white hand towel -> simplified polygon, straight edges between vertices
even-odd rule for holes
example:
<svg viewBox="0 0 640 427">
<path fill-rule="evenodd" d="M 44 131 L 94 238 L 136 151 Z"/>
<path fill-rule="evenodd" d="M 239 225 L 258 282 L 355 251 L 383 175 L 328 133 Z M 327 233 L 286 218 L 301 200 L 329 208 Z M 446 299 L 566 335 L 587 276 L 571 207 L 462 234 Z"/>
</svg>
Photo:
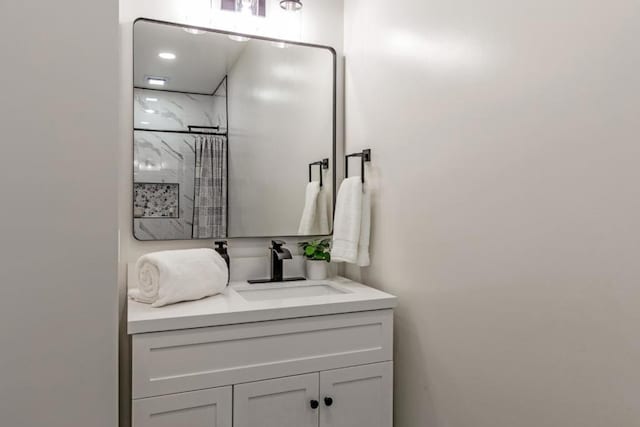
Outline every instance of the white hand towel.
<svg viewBox="0 0 640 427">
<path fill-rule="evenodd" d="M 340 187 L 337 198 L 334 225 L 333 243 L 331 253 L 331 257 L 333 261 L 340 262 L 357 263 L 358 259 L 359 244 L 361 232 L 362 212 L 362 184 L 360 176 L 354 176 L 343 181 Z"/>
<path fill-rule="evenodd" d="M 307 184 L 305 196 L 305 203 L 299 224 L 298 235 L 310 235 L 314 234 L 314 226 L 316 221 L 317 209 L 317 201 L 320 190 L 320 186 L 318 181 L 312 181 Z"/>
<path fill-rule="evenodd" d="M 329 217 L 330 219 L 330 208 L 328 191 L 321 188 L 317 198 L 316 209 L 316 218 L 314 222 L 314 230 L 313 234 L 320 235 L 328 235 L 330 230 Z"/>
<path fill-rule="evenodd" d="M 139 302 L 147 303 L 154 307 L 158 307 L 183 301 L 196 300 L 222 292 L 226 287 L 229 272 L 225 261 L 214 249 L 190 249 L 186 250 L 163 251 L 146 254 L 138 260 L 136 266 L 138 274 L 138 288 L 129 290 L 129 296 Z"/>
<path fill-rule="evenodd" d="M 370 192 L 366 185 L 363 185 L 362 204 L 362 213 L 360 227 L 360 235 L 358 245 L 358 252 L 357 265 L 361 267 L 365 267 L 370 265 L 369 246 L 371 222 L 371 201 Z"/>
</svg>

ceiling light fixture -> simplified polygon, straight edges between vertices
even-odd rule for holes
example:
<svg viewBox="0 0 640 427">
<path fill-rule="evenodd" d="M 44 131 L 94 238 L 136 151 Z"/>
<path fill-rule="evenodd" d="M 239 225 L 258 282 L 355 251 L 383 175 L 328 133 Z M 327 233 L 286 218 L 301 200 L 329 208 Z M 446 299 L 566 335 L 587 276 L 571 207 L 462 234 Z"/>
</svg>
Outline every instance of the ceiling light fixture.
<svg viewBox="0 0 640 427">
<path fill-rule="evenodd" d="M 156 77 L 147 77 L 146 79 L 148 84 L 150 85 L 163 86 L 167 83 L 167 79 L 166 78 Z"/>
<path fill-rule="evenodd" d="M 148 97 L 144 99 L 148 102 L 157 102 L 158 100 L 158 98 Z"/>
<path fill-rule="evenodd" d="M 144 113 L 153 114 L 155 113 L 155 110 L 151 109 L 145 109 L 144 111 L 146 112 Z"/>
<path fill-rule="evenodd" d="M 176 59 L 176 55 L 174 53 L 168 52 L 162 52 L 157 55 L 160 57 L 160 58 L 168 60 L 174 60 Z"/>
<path fill-rule="evenodd" d="M 300 10 L 303 6 L 302 1 L 300 0 L 281 0 L 280 3 L 281 8 L 287 11 L 296 11 Z"/>
</svg>

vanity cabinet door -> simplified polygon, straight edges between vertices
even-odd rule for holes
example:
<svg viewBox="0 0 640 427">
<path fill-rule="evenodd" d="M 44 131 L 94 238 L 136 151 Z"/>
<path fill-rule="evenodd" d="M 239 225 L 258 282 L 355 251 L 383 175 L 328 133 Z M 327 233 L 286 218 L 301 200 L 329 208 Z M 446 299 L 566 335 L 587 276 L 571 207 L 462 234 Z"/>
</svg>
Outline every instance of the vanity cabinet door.
<svg viewBox="0 0 640 427">
<path fill-rule="evenodd" d="M 310 374 L 242 384 L 234 386 L 234 427 L 318 427 L 318 420 L 320 405 L 318 400 L 319 386 L 319 374 Z"/>
<path fill-rule="evenodd" d="M 232 387 L 221 387 L 212 389 L 134 400 L 132 411 L 132 427 L 232 427 Z"/>
<path fill-rule="evenodd" d="M 320 374 L 320 427 L 392 427 L 393 423 L 393 367 L 392 362 L 386 362 L 322 372 Z"/>
</svg>

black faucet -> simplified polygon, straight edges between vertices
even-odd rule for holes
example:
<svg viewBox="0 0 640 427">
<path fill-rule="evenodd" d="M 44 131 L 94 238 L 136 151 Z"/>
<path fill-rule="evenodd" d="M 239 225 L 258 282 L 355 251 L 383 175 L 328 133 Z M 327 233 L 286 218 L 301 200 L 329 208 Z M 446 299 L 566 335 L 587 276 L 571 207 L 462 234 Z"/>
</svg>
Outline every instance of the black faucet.
<svg viewBox="0 0 640 427">
<path fill-rule="evenodd" d="M 292 259 L 292 255 L 288 248 L 283 247 L 286 242 L 279 240 L 272 240 L 270 250 L 270 265 L 271 277 L 268 279 L 258 279 L 248 280 L 248 283 L 254 284 L 261 283 L 292 281 L 305 280 L 304 277 L 283 278 L 283 261 L 286 259 Z"/>
<path fill-rule="evenodd" d="M 291 253 L 288 249 L 282 246 L 287 242 L 279 240 L 272 240 L 270 249 L 271 259 L 271 281 L 283 281 L 283 260 L 288 259 L 292 259 Z"/>
</svg>

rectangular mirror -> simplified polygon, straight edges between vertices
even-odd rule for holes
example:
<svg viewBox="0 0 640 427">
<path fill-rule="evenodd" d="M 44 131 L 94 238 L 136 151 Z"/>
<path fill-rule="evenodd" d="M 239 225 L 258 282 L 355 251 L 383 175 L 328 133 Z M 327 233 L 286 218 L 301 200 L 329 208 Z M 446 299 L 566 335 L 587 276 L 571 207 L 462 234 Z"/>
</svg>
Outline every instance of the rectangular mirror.
<svg viewBox="0 0 640 427">
<path fill-rule="evenodd" d="M 138 240 L 161 240 L 314 235 L 331 234 L 335 187 L 335 166 L 336 59 L 334 50 L 328 47 L 279 41 L 143 19 L 134 23 L 133 233 Z M 313 221 L 301 221 L 306 198 L 307 184 L 312 181 L 322 184 L 313 208 Z"/>
</svg>

